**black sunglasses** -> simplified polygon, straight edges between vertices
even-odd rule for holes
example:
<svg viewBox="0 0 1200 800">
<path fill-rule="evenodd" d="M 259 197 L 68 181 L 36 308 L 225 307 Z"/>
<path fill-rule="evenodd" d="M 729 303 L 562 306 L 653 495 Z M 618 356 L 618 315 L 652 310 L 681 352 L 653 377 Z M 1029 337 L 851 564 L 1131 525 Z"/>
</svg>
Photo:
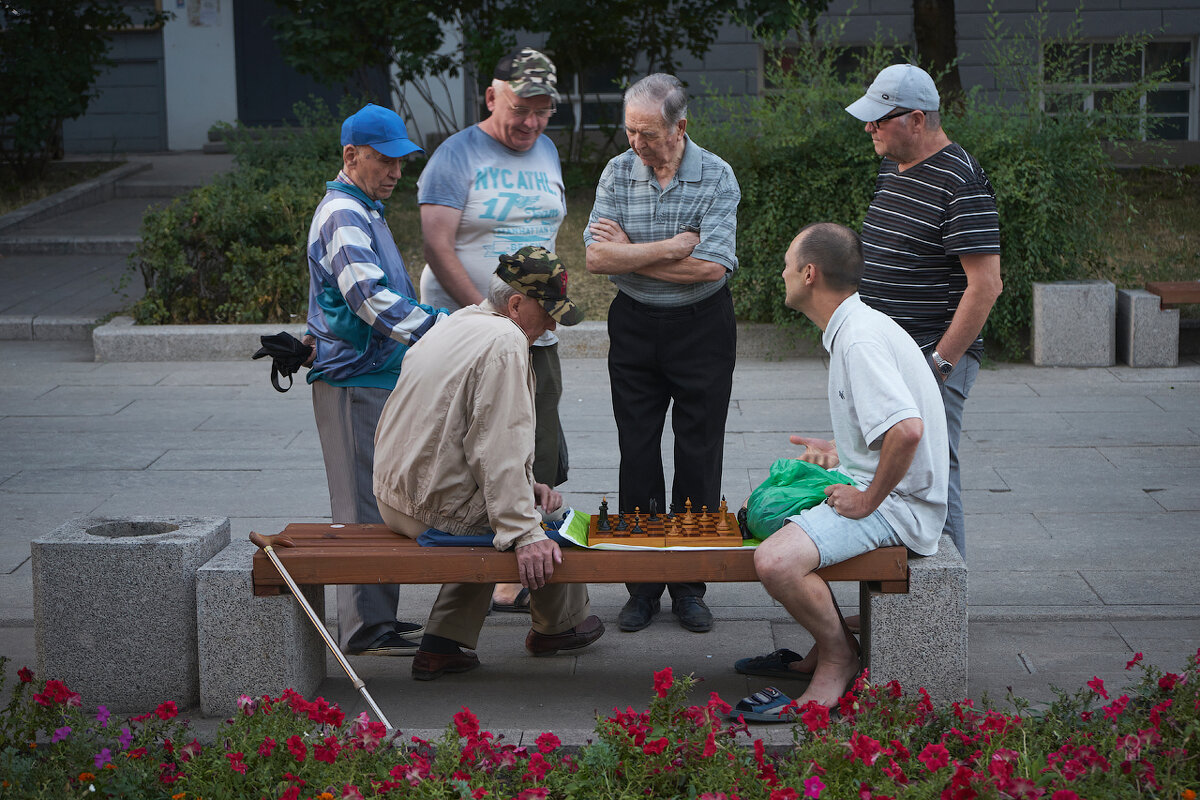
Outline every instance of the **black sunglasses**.
<svg viewBox="0 0 1200 800">
<path fill-rule="evenodd" d="M 872 124 L 878 126 L 886 121 L 913 113 L 914 109 L 907 110 L 898 110 L 888 114 L 876 120 L 874 120 Z"/>
</svg>

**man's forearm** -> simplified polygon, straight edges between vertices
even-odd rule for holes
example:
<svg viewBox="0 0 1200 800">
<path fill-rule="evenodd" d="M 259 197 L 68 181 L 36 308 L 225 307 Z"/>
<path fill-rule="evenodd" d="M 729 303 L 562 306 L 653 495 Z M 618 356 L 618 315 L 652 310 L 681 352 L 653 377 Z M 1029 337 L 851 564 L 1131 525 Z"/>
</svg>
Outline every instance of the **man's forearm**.
<svg viewBox="0 0 1200 800">
<path fill-rule="evenodd" d="M 628 274 L 651 268 L 659 268 L 669 266 L 688 256 L 690 248 L 683 252 L 673 238 L 656 242 L 640 243 L 594 242 L 586 248 L 586 267 L 592 274 L 613 275 Z"/>
<path fill-rule="evenodd" d="M 665 264 L 641 268 L 634 272 L 637 274 L 671 283 L 688 284 L 717 281 L 728 273 L 724 266 L 715 262 L 689 257 Z"/>
<path fill-rule="evenodd" d="M 941 357 L 955 365 L 979 335 L 1002 289 L 999 255 L 989 255 L 960 256 L 967 279 L 967 284 L 950 325 L 937 344 L 935 349 Z"/>
<path fill-rule="evenodd" d="M 918 416 L 899 421 L 885 433 L 880 452 L 879 464 L 871 483 L 864 492 L 870 504 L 870 511 L 874 511 L 895 488 L 904 477 L 911 465 L 922 437 L 924 428 L 923 422 Z"/>
</svg>

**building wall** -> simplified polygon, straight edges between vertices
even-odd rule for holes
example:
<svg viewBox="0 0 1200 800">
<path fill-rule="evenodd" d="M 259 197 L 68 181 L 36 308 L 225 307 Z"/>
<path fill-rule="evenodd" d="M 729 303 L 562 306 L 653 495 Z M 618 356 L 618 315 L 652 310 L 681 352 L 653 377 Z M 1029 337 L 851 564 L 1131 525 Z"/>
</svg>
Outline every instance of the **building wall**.
<svg viewBox="0 0 1200 800">
<path fill-rule="evenodd" d="M 237 117 L 237 98 L 233 14 L 233 4 L 238 0 L 187 0 L 181 6 L 178 0 L 166 0 L 163 5 L 176 16 L 163 27 L 164 63 L 167 114 L 168 146 L 171 150 L 199 150 L 207 140 L 208 129 L 218 121 L 233 122 Z"/>
</svg>

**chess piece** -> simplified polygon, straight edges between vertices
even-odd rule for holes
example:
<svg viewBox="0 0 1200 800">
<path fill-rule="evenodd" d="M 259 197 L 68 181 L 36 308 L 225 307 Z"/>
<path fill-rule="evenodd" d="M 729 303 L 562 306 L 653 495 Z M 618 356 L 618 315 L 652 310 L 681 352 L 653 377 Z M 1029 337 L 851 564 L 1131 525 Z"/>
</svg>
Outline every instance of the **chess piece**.
<svg viewBox="0 0 1200 800">
<path fill-rule="evenodd" d="M 715 530 L 719 536 L 723 536 L 730 535 L 733 530 L 729 523 L 727 504 L 724 496 L 722 496 L 717 517 L 717 522 Z"/>
<path fill-rule="evenodd" d="M 694 516 L 692 513 L 692 503 L 689 496 L 685 501 L 684 507 L 685 505 L 684 523 L 685 527 L 692 523 Z"/>
<path fill-rule="evenodd" d="M 602 498 L 599 508 L 599 517 L 597 525 L 597 531 L 607 531 L 611 530 L 608 512 L 608 506 L 606 496 Z"/>
<path fill-rule="evenodd" d="M 617 519 L 617 523 L 614 529 L 616 531 L 623 532 L 617 535 L 626 535 L 625 533 L 628 529 L 628 524 L 624 513 L 619 513 Z"/>
<path fill-rule="evenodd" d="M 728 514 L 728 509 L 726 500 L 725 496 L 722 496 L 718 511 L 721 517 L 723 517 Z"/>
<path fill-rule="evenodd" d="M 630 531 L 631 534 L 643 534 L 646 532 L 641 528 L 640 521 L 640 507 L 636 506 L 635 507 L 633 526 Z"/>
<path fill-rule="evenodd" d="M 709 523 L 709 517 L 707 505 L 702 505 L 701 508 L 700 522 L 702 525 Z"/>
<path fill-rule="evenodd" d="M 649 502 L 649 514 L 647 521 L 651 523 L 658 521 L 657 508 L 657 503 L 656 498 L 651 498 Z"/>
</svg>

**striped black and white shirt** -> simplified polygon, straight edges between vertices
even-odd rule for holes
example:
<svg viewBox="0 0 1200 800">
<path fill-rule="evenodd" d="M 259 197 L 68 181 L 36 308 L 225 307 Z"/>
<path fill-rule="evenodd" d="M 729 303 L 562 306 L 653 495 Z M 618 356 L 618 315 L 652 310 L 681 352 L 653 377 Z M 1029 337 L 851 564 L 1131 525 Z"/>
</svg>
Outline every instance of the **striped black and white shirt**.
<svg viewBox="0 0 1200 800">
<path fill-rule="evenodd" d="M 863 225 L 862 237 L 865 271 L 859 290 L 863 302 L 893 318 L 923 349 L 935 346 L 950 324 L 968 282 L 958 257 L 962 254 L 1000 254 L 998 215 L 994 190 L 979 163 L 959 145 L 952 143 L 921 163 L 899 173 L 896 162 L 886 158 L 881 163 L 874 194 Z M 982 339 L 977 339 L 971 349 L 982 349 Z"/>
</svg>

